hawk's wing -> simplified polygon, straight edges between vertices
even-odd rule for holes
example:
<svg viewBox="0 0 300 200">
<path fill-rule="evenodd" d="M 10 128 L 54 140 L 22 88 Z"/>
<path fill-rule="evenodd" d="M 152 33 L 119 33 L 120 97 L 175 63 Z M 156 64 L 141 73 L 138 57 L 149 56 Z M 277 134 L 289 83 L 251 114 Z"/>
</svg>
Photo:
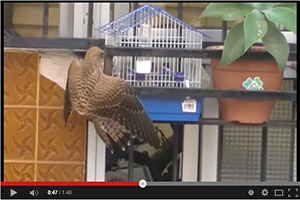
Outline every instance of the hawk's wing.
<svg viewBox="0 0 300 200">
<path fill-rule="evenodd" d="M 91 110 L 89 110 L 87 115 L 90 120 L 99 124 L 95 126 L 98 133 L 105 129 L 110 139 L 110 140 L 117 144 L 121 148 L 126 148 L 130 139 L 136 137 L 140 140 L 148 143 L 156 148 L 159 148 L 160 142 L 158 137 L 154 130 L 151 119 L 149 118 L 140 101 L 137 97 L 132 87 L 124 82 L 124 81 L 116 78 L 103 75 L 104 76 L 103 80 L 97 82 L 94 92 L 93 100 L 91 102 Z"/>
<path fill-rule="evenodd" d="M 65 93 L 64 102 L 63 116 L 65 124 L 66 124 L 72 109 L 72 106 L 70 98 L 68 84 L 68 80 L 67 80 Z"/>
<path fill-rule="evenodd" d="M 72 108 L 76 110 L 79 114 L 87 116 L 90 121 L 94 123 L 96 130 L 99 135 L 110 149 L 113 150 L 116 145 L 123 150 L 128 146 L 130 139 L 136 137 L 140 140 L 146 142 L 158 149 L 160 144 L 157 134 L 155 132 L 151 121 L 144 109 L 141 103 L 135 94 L 133 88 L 122 80 L 114 77 L 104 75 L 101 71 L 100 67 L 92 66 L 87 63 L 75 59 L 70 66 L 68 73 L 68 79 L 67 83 L 68 89 L 65 94 L 66 101 L 65 106 L 64 115 L 66 119 L 70 113 L 68 103 L 71 102 Z"/>
<path fill-rule="evenodd" d="M 65 123 L 66 124 L 72 109 L 72 100 L 78 98 L 78 94 L 77 77 L 79 75 L 82 68 L 82 62 L 81 62 L 76 59 L 74 59 L 72 63 L 70 65 L 68 71 L 68 75 L 67 79 L 65 92 L 64 105 L 63 116 Z"/>
</svg>

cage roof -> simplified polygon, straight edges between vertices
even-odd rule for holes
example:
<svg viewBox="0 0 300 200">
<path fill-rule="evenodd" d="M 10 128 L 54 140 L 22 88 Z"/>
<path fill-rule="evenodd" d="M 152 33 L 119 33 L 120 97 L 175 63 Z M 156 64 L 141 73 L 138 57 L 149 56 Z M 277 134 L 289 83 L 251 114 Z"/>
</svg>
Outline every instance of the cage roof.
<svg viewBox="0 0 300 200">
<path fill-rule="evenodd" d="M 209 37 L 209 36 L 198 30 L 194 27 L 182 21 L 168 13 L 162 9 L 151 5 L 145 5 L 139 8 L 138 8 L 132 12 L 119 18 L 112 22 L 100 27 L 99 31 L 105 34 L 112 35 L 119 35 L 124 33 L 135 27 L 140 25 L 144 23 L 148 20 L 158 15 L 163 15 L 167 17 L 171 20 L 178 23 L 181 26 L 196 32 L 200 33 L 204 36 Z"/>
</svg>

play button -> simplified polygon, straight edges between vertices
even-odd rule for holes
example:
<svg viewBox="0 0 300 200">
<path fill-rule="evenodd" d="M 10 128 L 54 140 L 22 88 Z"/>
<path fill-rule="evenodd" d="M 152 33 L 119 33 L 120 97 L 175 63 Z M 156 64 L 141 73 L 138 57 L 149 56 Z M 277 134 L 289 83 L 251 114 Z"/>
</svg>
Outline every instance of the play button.
<svg viewBox="0 0 300 200">
<path fill-rule="evenodd" d="M 14 196 L 14 195 L 18 193 L 14 190 L 12 189 L 10 189 L 10 190 L 10 197 Z"/>
</svg>

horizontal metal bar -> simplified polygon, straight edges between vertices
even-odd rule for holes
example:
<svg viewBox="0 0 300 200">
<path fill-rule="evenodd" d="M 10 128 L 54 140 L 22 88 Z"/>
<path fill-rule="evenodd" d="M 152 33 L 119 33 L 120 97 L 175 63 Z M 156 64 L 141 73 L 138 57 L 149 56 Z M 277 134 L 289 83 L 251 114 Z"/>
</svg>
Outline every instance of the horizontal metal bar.
<svg viewBox="0 0 300 200">
<path fill-rule="evenodd" d="M 248 126 L 267 127 L 297 127 L 297 120 L 292 121 L 284 120 L 274 120 L 265 123 L 257 124 L 250 124 L 234 122 L 229 122 L 222 120 L 224 119 L 212 118 L 200 118 L 199 121 L 192 122 L 188 121 L 174 122 L 177 124 L 192 124 L 197 125 L 195 124 L 204 125 L 218 125 L 222 126 L 226 125 L 243 126 Z M 175 123 L 172 121 L 166 121 L 163 123 Z M 162 123 L 159 121 L 152 121 L 156 123 Z"/>
<path fill-rule="evenodd" d="M 105 43 L 104 39 L 79 38 L 36 38 L 22 37 L 10 36 L 6 36 L 4 39 L 4 45 L 5 47 L 26 48 L 47 48 L 68 49 L 87 49 L 92 46 L 99 46 L 100 43 L 100 47 L 103 49 L 105 48 Z M 221 42 L 203 42 L 203 47 L 204 49 L 209 46 L 222 45 L 224 44 Z M 296 45 L 294 44 L 289 44 L 292 52 L 292 55 L 296 50 Z M 112 47 L 108 47 L 108 49 L 110 48 Z M 256 44 L 259 45 L 261 44 Z M 295 57 L 290 57 L 293 58 Z"/>
<path fill-rule="evenodd" d="M 274 121 L 270 121 L 266 123 L 260 124 L 245 124 L 234 122 L 228 122 L 221 119 L 215 118 L 200 118 L 199 123 L 199 124 L 204 125 L 234 125 L 241 126 L 239 125 L 257 126 L 266 127 L 273 126 L 277 127 L 275 126 L 281 127 L 283 126 L 290 127 L 294 126 L 295 128 L 297 125 L 297 121 L 277 121 L 279 120 Z"/>
<path fill-rule="evenodd" d="M 154 96 L 159 97 L 157 96 L 166 97 L 188 97 L 198 99 L 211 97 L 212 98 L 228 98 L 249 99 L 270 100 L 274 99 L 281 100 L 287 100 L 296 101 L 297 92 L 291 91 L 260 91 L 238 90 L 230 90 L 210 89 L 206 89 L 184 88 L 168 88 L 146 87 L 135 87 L 138 96 Z"/>
<path fill-rule="evenodd" d="M 220 41 L 203 41 L 202 46 L 203 49 L 207 49 L 205 48 L 212 46 L 217 46 L 224 45 L 224 43 Z M 293 51 L 297 51 L 297 44 L 293 43 L 289 43 L 290 51 L 295 52 Z M 255 43 L 254 46 L 263 46 L 263 44 L 261 43 Z"/>
<path fill-rule="evenodd" d="M 222 50 L 202 49 L 182 49 L 160 48 L 144 48 L 138 47 L 134 48 L 126 47 L 109 47 L 109 46 L 105 48 L 106 55 L 113 56 L 130 56 L 163 57 L 174 57 L 197 58 L 221 58 L 222 52 Z M 272 59 L 273 57 L 267 52 L 248 52 L 241 58 L 248 59 L 263 60 Z M 296 60 L 296 52 L 292 51 L 289 56 L 289 60 L 293 61 Z"/>
<path fill-rule="evenodd" d="M 4 47 L 21 48 L 45 48 L 66 49 L 81 49 L 86 50 L 93 46 L 97 46 L 103 49 L 105 48 L 105 43 L 104 39 L 79 38 L 39 38 L 17 37 L 4 37 Z"/>
</svg>

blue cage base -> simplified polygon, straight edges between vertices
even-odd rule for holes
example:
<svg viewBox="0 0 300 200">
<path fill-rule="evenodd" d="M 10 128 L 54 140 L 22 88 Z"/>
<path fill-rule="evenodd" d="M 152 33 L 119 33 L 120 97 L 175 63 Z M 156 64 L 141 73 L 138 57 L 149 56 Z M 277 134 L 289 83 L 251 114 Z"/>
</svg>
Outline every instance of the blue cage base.
<svg viewBox="0 0 300 200">
<path fill-rule="evenodd" d="M 143 105 L 149 116 L 153 122 L 198 122 L 202 109 L 202 103 L 199 99 L 198 101 L 197 99 L 196 112 L 183 112 L 182 109 L 182 103 L 184 100 L 184 98 L 173 98 L 151 97 L 139 97 Z"/>
</svg>

